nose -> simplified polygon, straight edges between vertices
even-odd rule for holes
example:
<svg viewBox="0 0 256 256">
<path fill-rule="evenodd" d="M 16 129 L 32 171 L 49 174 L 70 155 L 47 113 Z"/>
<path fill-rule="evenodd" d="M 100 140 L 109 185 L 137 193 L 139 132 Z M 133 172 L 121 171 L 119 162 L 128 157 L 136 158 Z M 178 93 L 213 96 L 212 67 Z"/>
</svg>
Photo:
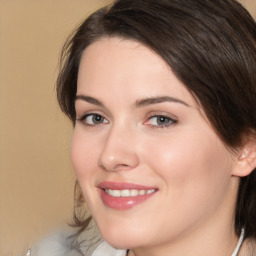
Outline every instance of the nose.
<svg viewBox="0 0 256 256">
<path fill-rule="evenodd" d="M 113 171 L 130 170 L 135 168 L 139 163 L 139 159 L 138 155 L 136 151 L 135 136 L 130 130 L 126 129 L 122 129 L 117 127 L 113 127 L 107 135 L 103 144 L 101 153 L 99 159 L 98 163 L 100 167 L 107 171 Z"/>
</svg>

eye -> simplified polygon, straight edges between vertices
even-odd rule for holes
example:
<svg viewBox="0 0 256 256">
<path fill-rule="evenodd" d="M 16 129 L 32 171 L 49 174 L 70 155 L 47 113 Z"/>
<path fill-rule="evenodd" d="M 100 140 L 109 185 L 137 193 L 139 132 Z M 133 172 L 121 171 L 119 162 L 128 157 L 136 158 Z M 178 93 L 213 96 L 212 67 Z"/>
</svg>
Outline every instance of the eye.
<svg viewBox="0 0 256 256">
<path fill-rule="evenodd" d="M 177 123 L 177 120 L 175 120 L 169 117 L 162 115 L 157 115 L 150 117 L 146 123 L 147 124 L 152 125 L 150 126 L 163 127 L 168 127 L 170 125 Z"/>
<path fill-rule="evenodd" d="M 101 124 L 105 124 L 108 123 L 107 119 L 105 119 L 102 115 L 95 113 L 89 113 L 91 114 L 87 114 L 78 119 L 78 121 L 79 121 L 88 126 L 92 126 Z"/>
</svg>

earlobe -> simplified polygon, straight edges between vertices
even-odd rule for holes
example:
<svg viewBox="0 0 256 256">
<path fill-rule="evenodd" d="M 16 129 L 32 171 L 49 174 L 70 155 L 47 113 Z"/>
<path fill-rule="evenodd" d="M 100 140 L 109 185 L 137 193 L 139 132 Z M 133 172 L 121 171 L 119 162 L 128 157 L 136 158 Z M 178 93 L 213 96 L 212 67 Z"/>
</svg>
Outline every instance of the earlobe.
<svg viewBox="0 0 256 256">
<path fill-rule="evenodd" d="M 246 144 L 240 151 L 239 155 L 238 156 L 236 165 L 232 173 L 235 176 L 241 177 L 248 176 L 256 167 L 256 141 L 254 140 L 247 143 Z"/>
</svg>

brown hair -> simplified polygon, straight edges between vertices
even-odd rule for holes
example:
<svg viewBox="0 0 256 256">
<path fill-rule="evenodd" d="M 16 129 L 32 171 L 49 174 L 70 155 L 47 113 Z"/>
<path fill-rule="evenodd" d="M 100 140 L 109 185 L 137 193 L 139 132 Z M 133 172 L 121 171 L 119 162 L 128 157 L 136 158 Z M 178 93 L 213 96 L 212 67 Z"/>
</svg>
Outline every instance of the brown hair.
<svg viewBox="0 0 256 256">
<path fill-rule="evenodd" d="M 150 48 L 162 57 L 172 69 L 176 76 L 180 79 L 202 107 L 219 137 L 232 150 L 242 145 L 244 136 L 256 131 L 256 23 L 248 12 L 235 0 L 120 0 L 115 2 L 110 6 L 98 10 L 83 22 L 67 42 L 63 49 L 61 70 L 57 82 L 57 95 L 60 106 L 64 113 L 75 123 L 76 114 L 74 104 L 77 87 L 77 77 L 80 60 L 84 49 L 94 42 L 104 37 L 119 37 L 136 40 Z M 235 225 L 236 233 L 240 233 L 242 227 L 246 226 L 246 237 L 256 237 L 256 169 L 249 176 L 241 178 L 237 201 Z M 78 226 L 85 228 L 88 220 L 79 218 L 75 213 L 75 220 Z"/>
</svg>

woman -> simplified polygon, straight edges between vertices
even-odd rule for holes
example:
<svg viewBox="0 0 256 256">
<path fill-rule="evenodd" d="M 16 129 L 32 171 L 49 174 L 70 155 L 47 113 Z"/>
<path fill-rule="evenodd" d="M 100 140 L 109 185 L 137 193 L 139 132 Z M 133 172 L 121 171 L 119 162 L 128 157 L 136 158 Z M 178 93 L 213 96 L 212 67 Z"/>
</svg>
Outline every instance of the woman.
<svg viewBox="0 0 256 256">
<path fill-rule="evenodd" d="M 86 19 L 67 43 L 63 50 L 62 67 L 57 84 L 58 100 L 62 110 L 74 123 L 71 152 L 72 161 L 82 195 L 77 187 L 75 220 L 81 231 L 69 239 L 67 255 L 74 255 L 79 252 L 83 255 L 122 255 L 201 256 L 256 255 L 256 113 L 256 24 L 246 10 L 235 0 L 121 0 L 94 13 Z M 83 212 L 83 196 L 94 221 Z"/>
</svg>

